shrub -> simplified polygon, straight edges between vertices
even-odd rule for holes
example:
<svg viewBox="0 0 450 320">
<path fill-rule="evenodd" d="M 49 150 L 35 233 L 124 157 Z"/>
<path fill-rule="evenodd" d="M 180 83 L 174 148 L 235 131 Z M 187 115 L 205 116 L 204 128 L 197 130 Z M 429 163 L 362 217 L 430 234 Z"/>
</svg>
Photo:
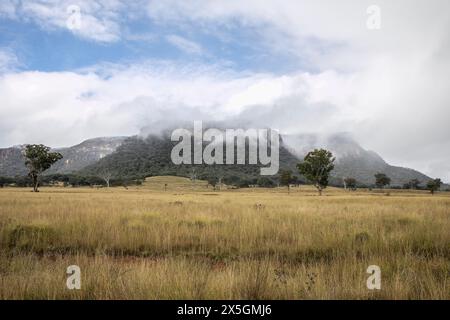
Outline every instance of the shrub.
<svg viewBox="0 0 450 320">
<path fill-rule="evenodd" d="M 35 249 L 43 249 L 48 248 L 58 241 L 59 237 L 56 231 L 52 228 L 47 226 L 27 225 L 18 225 L 9 232 L 8 243 L 9 249 L 28 249 L 26 250 Z"/>
</svg>

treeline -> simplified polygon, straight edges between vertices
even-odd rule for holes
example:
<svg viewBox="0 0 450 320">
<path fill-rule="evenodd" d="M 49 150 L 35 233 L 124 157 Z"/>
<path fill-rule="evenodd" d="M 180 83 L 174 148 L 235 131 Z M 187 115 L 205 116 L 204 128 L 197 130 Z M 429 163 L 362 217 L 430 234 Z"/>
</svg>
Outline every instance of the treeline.
<svg viewBox="0 0 450 320">
<path fill-rule="evenodd" d="M 244 188 L 257 187 L 272 188 L 289 185 L 298 186 L 307 184 L 307 182 L 300 177 L 294 175 L 290 172 L 282 171 L 279 175 L 271 177 L 265 177 L 251 178 L 234 175 L 219 176 L 215 175 L 201 174 L 195 177 L 195 179 L 206 181 L 213 186 L 223 184 L 237 188 Z M 43 175 L 40 179 L 40 186 L 88 187 L 106 187 L 107 183 L 103 178 L 96 176 L 86 176 L 74 174 L 52 174 L 50 175 Z M 27 176 L 19 176 L 15 177 L 0 177 L 0 188 L 7 187 L 31 187 L 33 184 L 31 178 Z M 341 180 L 333 177 L 330 182 L 330 186 L 351 189 L 371 189 L 380 188 L 376 184 L 368 185 L 360 183 L 351 178 L 345 179 L 345 186 Z M 123 187 L 142 185 L 146 177 L 139 176 L 133 177 L 119 177 L 111 178 L 108 184 L 112 187 L 122 186 Z M 429 186 L 420 184 L 417 180 L 412 180 L 402 186 L 390 186 L 390 189 L 421 190 L 429 190 Z M 193 179 L 194 177 L 183 174 L 179 174 L 171 171 L 171 175 L 187 177 Z"/>
<path fill-rule="evenodd" d="M 96 176 L 84 176 L 73 174 L 53 174 L 49 175 L 43 175 L 39 180 L 39 186 L 50 186 L 79 187 L 106 187 L 107 185 L 104 179 Z M 16 187 L 29 187 L 33 186 L 33 180 L 28 176 L 18 176 L 16 177 L 0 177 L 0 189 L 7 186 Z M 109 182 L 109 186 L 121 186 L 125 187 L 132 186 L 141 185 L 144 179 L 141 177 L 128 177 L 124 178 L 118 177 L 120 178 L 112 178 Z"/>
<path fill-rule="evenodd" d="M 198 179 L 207 181 L 210 185 L 214 186 L 218 184 L 223 184 L 234 187 L 239 188 L 259 187 L 270 188 L 274 188 L 281 185 L 280 178 L 279 176 L 271 177 L 267 177 L 249 178 L 243 177 L 236 175 L 231 175 L 220 177 L 216 176 L 204 175 L 199 175 Z M 298 177 L 295 177 L 291 183 L 296 185 L 305 184 L 305 182 L 300 180 Z"/>
<path fill-rule="evenodd" d="M 211 185 L 216 185 L 221 183 L 239 188 L 246 188 L 255 186 L 268 188 L 272 187 L 276 187 L 280 185 L 279 177 L 270 177 L 248 178 L 242 177 L 235 175 L 220 177 L 213 175 L 201 174 L 194 179 L 207 181 Z M 77 187 L 85 187 L 108 186 L 104 178 L 96 176 L 85 176 L 74 174 L 53 174 L 40 176 L 39 186 L 54 186 Z M 31 187 L 33 183 L 31 178 L 27 176 L 17 176 L 15 177 L 0 177 L 0 187 Z M 110 179 L 109 184 L 111 187 L 120 186 L 141 186 L 146 177 L 137 177 L 118 177 Z M 291 184 L 301 185 L 306 183 L 297 177 L 293 177 Z M 171 175 L 177 175 L 176 172 Z M 178 175 L 185 177 L 187 175 Z M 192 179 L 194 177 L 187 177 Z"/>
</svg>

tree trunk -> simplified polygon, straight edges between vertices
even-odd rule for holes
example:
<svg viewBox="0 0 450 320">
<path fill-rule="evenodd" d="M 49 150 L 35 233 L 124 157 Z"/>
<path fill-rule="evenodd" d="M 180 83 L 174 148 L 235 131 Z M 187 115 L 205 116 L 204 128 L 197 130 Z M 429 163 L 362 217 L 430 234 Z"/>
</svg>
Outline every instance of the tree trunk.
<svg viewBox="0 0 450 320">
<path fill-rule="evenodd" d="M 33 193 L 34 192 L 39 192 L 38 188 L 39 186 L 38 180 L 38 176 L 35 174 L 32 175 Z"/>
<path fill-rule="evenodd" d="M 320 186 L 316 186 L 317 190 L 318 188 L 319 196 L 322 196 L 322 187 Z"/>
</svg>

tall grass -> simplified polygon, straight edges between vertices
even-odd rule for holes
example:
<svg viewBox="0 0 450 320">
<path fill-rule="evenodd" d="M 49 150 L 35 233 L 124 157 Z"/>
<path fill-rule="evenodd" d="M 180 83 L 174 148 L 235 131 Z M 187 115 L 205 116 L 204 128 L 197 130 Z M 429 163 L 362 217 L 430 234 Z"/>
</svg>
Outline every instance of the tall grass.
<svg viewBox="0 0 450 320">
<path fill-rule="evenodd" d="M 47 188 L 36 194 L 24 189 L 0 189 L 0 298 L 5 299 L 136 299 L 332 299 L 450 299 L 450 197 L 446 194 L 431 196 L 419 193 L 398 193 L 391 191 L 389 198 L 383 194 L 364 192 L 350 193 L 332 189 L 323 197 L 315 196 L 314 190 L 303 187 L 288 194 L 284 189 L 263 189 L 213 192 L 205 188 L 198 188 L 194 191 L 180 187 L 166 191 L 145 187 L 125 190 L 121 188 L 108 190 Z M 66 288 L 66 267 L 73 264 L 80 265 L 82 273 L 82 289 L 73 291 Z M 371 264 L 380 265 L 382 273 L 382 290 L 371 291 L 366 288 L 367 268 Z"/>
</svg>

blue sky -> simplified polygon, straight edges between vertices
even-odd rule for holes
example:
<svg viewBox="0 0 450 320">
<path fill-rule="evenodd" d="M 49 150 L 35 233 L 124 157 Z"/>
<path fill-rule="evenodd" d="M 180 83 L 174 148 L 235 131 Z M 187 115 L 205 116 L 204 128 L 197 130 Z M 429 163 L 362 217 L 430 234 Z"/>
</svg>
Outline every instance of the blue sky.
<svg viewBox="0 0 450 320">
<path fill-rule="evenodd" d="M 16 67 L 22 71 L 35 71 L 54 72 L 80 69 L 102 63 L 134 63 L 147 60 L 170 60 L 189 63 L 219 64 L 238 71 L 283 73 L 302 69 L 314 71 L 314 66 L 303 65 L 299 59 L 288 52 L 268 53 L 267 45 L 259 35 L 261 30 L 254 26 L 243 26 L 238 22 L 213 33 L 199 26 L 192 25 L 181 27 L 174 25 L 160 24 L 153 22 L 151 18 L 145 16 L 135 19 L 122 22 L 123 33 L 119 39 L 112 41 L 99 41 L 95 39 L 79 35 L 70 29 L 62 27 L 43 28 L 41 24 L 29 18 L 11 17 L 5 17 L 0 20 L 0 48 L 7 48 L 15 53 L 20 62 Z M 83 18 L 83 11 L 81 11 L 81 22 Z M 69 13 L 66 18 L 71 18 Z"/>
<path fill-rule="evenodd" d="M 248 117 L 255 125 L 276 127 L 283 133 L 316 133 L 326 135 L 346 131 L 366 148 L 375 150 L 391 163 L 416 168 L 432 176 L 440 176 L 450 181 L 450 130 L 447 122 L 450 117 L 448 87 L 450 80 L 450 1 L 435 0 L 432 4 L 424 0 L 378 0 L 376 16 L 369 8 L 373 3 L 367 0 L 283 0 L 236 0 L 164 0 L 1 0 L 0 8 L 0 147 L 26 143 L 42 143 L 52 146 L 69 146 L 91 137 L 136 134 L 144 127 L 158 129 L 179 120 L 227 120 L 236 117 Z M 80 28 L 68 28 L 68 22 L 73 16 L 73 5 L 80 9 Z M 259 110 L 265 117 L 256 119 L 249 110 Z M 370 29 L 368 24 L 378 18 L 380 28 Z"/>
</svg>

